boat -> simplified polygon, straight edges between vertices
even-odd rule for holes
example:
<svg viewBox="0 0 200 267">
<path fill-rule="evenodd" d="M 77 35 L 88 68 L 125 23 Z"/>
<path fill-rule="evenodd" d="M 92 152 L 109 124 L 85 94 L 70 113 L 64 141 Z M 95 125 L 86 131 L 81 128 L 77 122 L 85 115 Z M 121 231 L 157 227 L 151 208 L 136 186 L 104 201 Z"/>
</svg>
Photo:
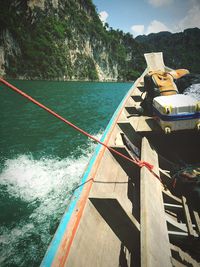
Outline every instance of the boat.
<svg viewBox="0 0 200 267">
<path fill-rule="evenodd" d="M 145 116 L 138 112 L 141 103 L 144 97 L 144 77 L 151 70 L 162 69 L 167 72 L 172 70 L 164 65 L 162 52 L 145 54 L 147 66 L 143 73 L 135 82 L 116 110 L 100 141 L 105 145 L 99 144 L 86 168 L 80 184 L 74 191 L 74 194 L 43 259 L 41 266 L 94 267 L 139 266 L 149 267 L 194 266 L 200 266 L 200 222 L 199 211 L 194 208 L 184 195 L 179 196 L 174 192 L 172 184 L 173 179 L 172 173 L 176 167 L 182 164 L 198 164 L 200 160 L 199 152 L 200 144 L 199 134 L 198 130 L 178 131 L 166 134 L 152 116 Z"/>
</svg>

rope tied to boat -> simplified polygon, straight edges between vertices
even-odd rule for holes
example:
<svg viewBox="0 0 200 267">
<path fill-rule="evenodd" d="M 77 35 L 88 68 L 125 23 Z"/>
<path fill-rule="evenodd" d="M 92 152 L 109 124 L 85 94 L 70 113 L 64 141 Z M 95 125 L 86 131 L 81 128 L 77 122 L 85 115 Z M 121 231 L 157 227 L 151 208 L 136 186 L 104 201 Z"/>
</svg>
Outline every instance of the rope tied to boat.
<svg viewBox="0 0 200 267">
<path fill-rule="evenodd" d="M 51 109 L 47 107 L 27 94 L 22 91 L 5 80 L 1 78 L 0 77 L 0 82 L 7 86 L 9 88 L 16 92 L 33 103 L 46 111 L 52 115 L 65 123 L 76 130 L 89 138 L 105 147 L 110 151 L 127 160 L 135 164 L 140 167 L 140 168 L 145 167 L 151 172 L 160 180 L 160 178 L 158 175 L 157 176 L 153 170 L 154 166 L 149 163 L 145 161 L 142 161 L 138 159 L 134 158 L 130 158 L 121 153 L 110 147 L 106 144 L 96 138 L 66 119 L 61 116 Z"/>
</svg>

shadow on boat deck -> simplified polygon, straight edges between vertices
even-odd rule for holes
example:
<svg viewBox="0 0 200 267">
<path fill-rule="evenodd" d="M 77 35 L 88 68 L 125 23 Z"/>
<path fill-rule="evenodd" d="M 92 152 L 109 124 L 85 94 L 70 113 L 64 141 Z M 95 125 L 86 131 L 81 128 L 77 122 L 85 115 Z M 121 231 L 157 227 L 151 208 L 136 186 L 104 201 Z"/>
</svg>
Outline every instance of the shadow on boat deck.
<svg viewBox="0 0 200 267">
<path fill-rule="evenodd" d="M 133 222 L 130 217 L 125 211 L 122 207 L 117 199 L 111 198 L 90 198 L 90 200 L 102 217 L 110 227 L 115 234 L 121 242 L 121 249 L 119 257 L 119 266 L 127 267 L 127 256 L 125 252 L 127 248 L 130 255 L 130 262 L 134 263 L 134 266 L 140 266 L 140 233 L 138 229 Z"/>
</svg>

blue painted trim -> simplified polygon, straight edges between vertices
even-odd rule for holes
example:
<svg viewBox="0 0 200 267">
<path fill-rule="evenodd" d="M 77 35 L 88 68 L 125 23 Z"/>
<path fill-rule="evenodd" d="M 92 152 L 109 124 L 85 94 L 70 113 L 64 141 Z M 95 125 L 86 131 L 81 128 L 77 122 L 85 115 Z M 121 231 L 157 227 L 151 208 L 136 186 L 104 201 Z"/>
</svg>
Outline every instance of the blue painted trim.
<svg viewBox="0 0 200 267">
<path fill-rule="evenodd" d="M 40 266 L 41 267 L 50 267 L 52 264 L 60 243 L 70 220 L 78 201 L 82 192 L 84 185 L 81 185 L 75 192 L 67 210 L 63 216 L 57 230 L 45 255 Z M 87 168 L 82 178 L 81 183 L 82 184 L 84 184 L 87 180 L 93 166 L 97 158 L 100 151 L 102 145 L 98 144 L 91 159 Z M 132 89 L 132 85 L 131 88 L 124 97 L 113 115 L 106 128 L 103 135 L 100 140 L 102 142 L 104 141 L 114 121 L 123 105 L 124 102 L 126 98 Z"/>
<path fill-rule="evenodd" d="M 179 114 L 175 115 L 164 115 L 159 112 L 159 111 L 154 108 L 153 107 L 154 111 L 154 114 L 159 117 L 159 119 L 163 120 L 164 121 L 172 121 L 187 120 L 196 119 L 200 118 L 200 112 L 186 113 Z"/>
</svg>

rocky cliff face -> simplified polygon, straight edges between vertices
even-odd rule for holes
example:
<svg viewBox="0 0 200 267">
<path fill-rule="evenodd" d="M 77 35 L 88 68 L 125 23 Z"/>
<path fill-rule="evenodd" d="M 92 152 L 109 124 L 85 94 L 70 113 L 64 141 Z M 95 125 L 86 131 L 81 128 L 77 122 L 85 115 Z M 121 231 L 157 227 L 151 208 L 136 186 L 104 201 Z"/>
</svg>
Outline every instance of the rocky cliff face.
<svg viewBox="0 0 200 267">
<path fill-rule="evenodd" d="M 189 30 L 179 34 L 163 33 L 146 36 L 142 36 L 135 39 L 128 33 L 126 34 L 121 31 L 110 28 L 106 25 L 102 25 L 95 8 L 91 0 L 2 0 L 2 8 L 0 10 L 0 75 L 4 75 L 8 77 L 26 79 L 96 80 L 134 80 L 146 66 L 142 53 L 156 51 L 163 51 L 166 64 L 172 67 L 192 67 L 192 71 L 198 72 L 200 64 L 197 55 L 200 46 L 199 41 L 199 28 L 192 33 Z"/>
<path fill-rule="evenodd" d="M 31 79 L 39 79 L 100 80 L 123 80 L 128 72 L 131 79 L 138 72 L 130 71 L 131 68 L 136 70 L 139 65 L 134 58 L 133 47 L 140 47 L 129 34 L 125 34 L 119 31 L 108 30 L 102 24 L 91 0 L 24 0 L 3 0 L 3 9 L 0 14 L 1 19 L 0 50 L 0 73 L 9 77 Z M 128 44 L 123 43 L 128 41 Z"/>
<path fill-rule="evenodd" d="M 2 31 L 1 36 L 2 46 L 0 46 L 0 75 L 5 75 L 6 73 L 6 69 L 10 68 L 9 67 L 9 62 L 8 58 L 15 58 L 21 56 L 21 50 L 18 43 L 14 38 L 13 36 L 8 29 L 6 29 Z"/>
</svg>

